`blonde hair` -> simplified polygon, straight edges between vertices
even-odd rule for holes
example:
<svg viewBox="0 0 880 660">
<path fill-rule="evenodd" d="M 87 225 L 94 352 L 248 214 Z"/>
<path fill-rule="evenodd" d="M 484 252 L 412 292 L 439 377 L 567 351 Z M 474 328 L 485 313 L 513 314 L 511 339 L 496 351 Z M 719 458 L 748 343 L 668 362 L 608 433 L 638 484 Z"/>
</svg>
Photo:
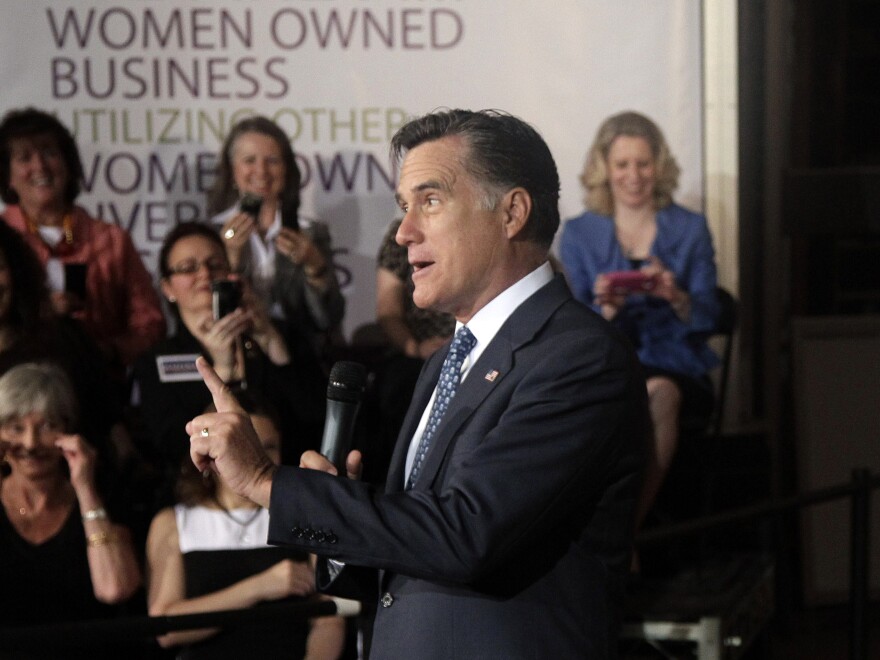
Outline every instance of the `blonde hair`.
<svg viewBox="0 0 880 660">
<path fill-rule="evenodd" d="M 588 209 L 607 216 L 612 216 L 614 212 L 614 203 L 608 178 L 607 159 L 612 144 L 617 137 L 624 136 L 644 138 L 648 143 L 655 161 L 656 179 L 653 196 L 655 208 L 660 209 L 672 203 L 672 194 L 677 187 L 680 168 L 672 155 L 661 131 L 655 123 L 644 115 L 631 111 L 625 111 L 607 118 L 599 128 L 593 143 L 588 153 L 584 169 L 580 179 L 586 191 L 585 203 Z"/>
</svg>

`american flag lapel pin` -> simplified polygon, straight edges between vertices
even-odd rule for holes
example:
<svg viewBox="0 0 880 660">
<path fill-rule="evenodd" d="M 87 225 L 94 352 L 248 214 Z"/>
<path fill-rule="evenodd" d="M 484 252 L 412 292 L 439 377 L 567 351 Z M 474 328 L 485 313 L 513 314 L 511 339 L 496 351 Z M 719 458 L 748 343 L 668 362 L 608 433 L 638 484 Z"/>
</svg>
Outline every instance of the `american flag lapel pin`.
<svg viewBox="0 0 880 660">
<path fill-rule="evenodd" d="M 496 370 L 491 370 L 483 377 L 489 382 L 494 382 L 500 373 Z"/>
</svg>

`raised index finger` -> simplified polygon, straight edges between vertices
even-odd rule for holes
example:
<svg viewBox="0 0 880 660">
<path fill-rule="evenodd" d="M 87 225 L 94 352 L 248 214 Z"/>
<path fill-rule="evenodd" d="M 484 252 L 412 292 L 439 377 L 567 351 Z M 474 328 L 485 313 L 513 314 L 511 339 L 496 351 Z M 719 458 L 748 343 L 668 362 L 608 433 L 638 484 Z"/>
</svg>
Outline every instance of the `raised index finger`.
<svg viewBox="0 0 880 660">
<path fill-rule="evenodd" d="M 203 356 L 199 356 L 196 361 L 196 366 L 212 396 L 213 402 L 217 412 L 227 412 L 244 413 L 244 411 L 229 388 Z"/>
</svg>

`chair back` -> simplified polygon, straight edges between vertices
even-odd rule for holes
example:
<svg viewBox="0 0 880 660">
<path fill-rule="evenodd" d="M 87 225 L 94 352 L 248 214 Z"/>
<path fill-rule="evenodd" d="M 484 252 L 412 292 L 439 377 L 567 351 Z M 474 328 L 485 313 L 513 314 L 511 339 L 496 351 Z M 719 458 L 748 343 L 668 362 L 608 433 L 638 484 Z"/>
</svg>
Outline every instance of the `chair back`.
<svg viewBox="0 0 880 660">
<path fill-rule="evenodd" d="M 684 411 L 680 418 L 680 439 L 689 443 L 692 439 L 702 441 L 716 437 L 720 434 L 724 417 L 725 403 L 727 395 L 733 343 L 737 322 L 737 301 L 725 288 L 716 287 L 716 293 L 720 308 L 718 319 L 710 338 L 720 340 L 720 348 L 716 347 L 719 342 L 713 342 L 720 354 L 721 363 L 712 380 L 714 400 L 711 410 L 693 411 Z"/>
<path fill-rule="evenodd" d="M 733 349 L 733 340 L 738 320 L 738 302 L 731 293 L 722 287 L 718 286 L 716 292 L 720 307 L 720 311 L 715 330 L 713 336 L 722 338 L 721 364 L 716 401 L 708 429 L 712 437 L 718 437 L 721 432 L 728 389 L 731 360 Z"/>
</svg>

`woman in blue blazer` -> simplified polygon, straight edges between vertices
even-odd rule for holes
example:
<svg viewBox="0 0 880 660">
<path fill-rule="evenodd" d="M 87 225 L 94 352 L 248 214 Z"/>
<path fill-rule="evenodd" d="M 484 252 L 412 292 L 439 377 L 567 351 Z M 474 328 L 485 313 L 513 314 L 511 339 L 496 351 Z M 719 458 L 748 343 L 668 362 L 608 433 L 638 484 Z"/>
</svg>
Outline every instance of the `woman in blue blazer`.
<svg viewBox="0 0 880 660">
<path fill-rule="evenodd" d="M 713 396 L 708 374 L 718 361 L 706 342 L 715 327 L 719 310 L 716 294 L 716 270 L 713 245 L 705 218 L 672 202 L 680 171 L 659 128 L 649 118 L 634 112 L 624 112 L 608 118 L 598 130 L 581 179 L 586 191 L 587 211 L 564 224 L 559 253 L 575 298 L 589 305 L 625 332 L 634 344 L 646 373 L 654 440 L 644 488 L 637 514 L 637 524 L 641 523 L 650 508 L 666 474 L 677 445 L 680 412 L 684 408 L 695 412 L 712 411 Z"/>
</svg>

